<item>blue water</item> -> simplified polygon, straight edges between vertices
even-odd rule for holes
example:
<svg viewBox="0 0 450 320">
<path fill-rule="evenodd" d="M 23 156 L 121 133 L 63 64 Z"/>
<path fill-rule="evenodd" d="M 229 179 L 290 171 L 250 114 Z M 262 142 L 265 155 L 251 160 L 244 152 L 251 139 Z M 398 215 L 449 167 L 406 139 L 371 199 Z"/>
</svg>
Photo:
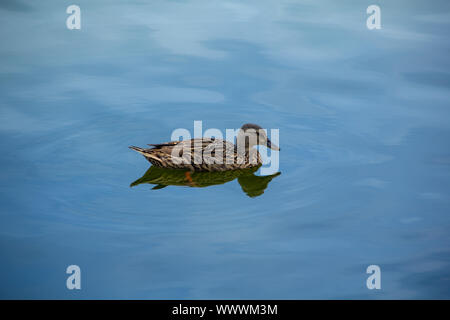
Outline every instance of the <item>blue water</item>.
<svg viewBox="0 0 450 320">
<path fill-rule="evenodd" d="M 450 147 L 450 3 L 446 1 L 259 1 L 76 1 L 81 8 L 81 30 L 66 29 L 66 10 L 70 2 L 52 1 L 39 2 L 4 0 L 0 1 L 0 167 L 0 298 L 33 298 L 260 299 L 346 298 L 379 299 L 450 298 Z M 149 163 L 127 146 L 168 141 L 174 128 L 193 129 L 193 120 L 203 120 L 203 128 L 238 128 L 246 121 L 280 130 L 280 175 L 272 180 L 262 196 L 249 198 L 236 181 L 204 188 L 170 186 L 154 191 L 151 185 L 129 186 L 149 169 Z M 366 7 L 372 3 L 381 6 L 382 30 L 366 29 Z M 81 266 L 81 290 L 66 289 L 66 267 L 73 264 Z M 366 268 L 373 263 L 381 268 L 381 290 L 366 289 Z"/>
</svg>

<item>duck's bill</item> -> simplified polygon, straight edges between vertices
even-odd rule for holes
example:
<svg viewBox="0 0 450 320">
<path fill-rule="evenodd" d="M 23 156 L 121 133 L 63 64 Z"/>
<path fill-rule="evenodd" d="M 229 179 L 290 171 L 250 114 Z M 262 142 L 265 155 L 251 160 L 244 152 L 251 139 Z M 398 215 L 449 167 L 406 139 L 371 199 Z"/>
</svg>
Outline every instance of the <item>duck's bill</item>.
<svg viewBox="0 0 450 320">
<path fill-rule="evenodd" d="M 268 138 L 267 143 L 267 147 L 271 149 L 276 151 L 280 151 L 280 149 L 277 145 L 273 144 Z"/>
</svg>

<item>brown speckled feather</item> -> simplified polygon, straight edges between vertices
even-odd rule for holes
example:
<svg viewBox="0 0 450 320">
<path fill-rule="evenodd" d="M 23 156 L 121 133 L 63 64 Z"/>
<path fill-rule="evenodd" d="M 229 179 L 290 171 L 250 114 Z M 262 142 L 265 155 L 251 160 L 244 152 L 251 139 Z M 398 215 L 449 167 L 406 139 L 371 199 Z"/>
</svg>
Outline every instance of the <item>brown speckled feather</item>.
<svg viewBox="0 0 450 320">
<path fill-rule="evenodd" d="M 250 168 L 260 166 L 262 162 L 259 154 L 256 149 L 252 149 L 243 153 L 239 153 L 235 145 L 227 141 L 221 139 L 207 138 L 198 138 L 184 141 L 175 141 L 159 144 L 150 144 L 151 148 L 146 149 L 132 146 L 130 148 L 142 154 L 150 162 L 154 165 L 159 167 L 177 169 L 188 169 L 194 171 L 221 171 Z"/>
</svg>

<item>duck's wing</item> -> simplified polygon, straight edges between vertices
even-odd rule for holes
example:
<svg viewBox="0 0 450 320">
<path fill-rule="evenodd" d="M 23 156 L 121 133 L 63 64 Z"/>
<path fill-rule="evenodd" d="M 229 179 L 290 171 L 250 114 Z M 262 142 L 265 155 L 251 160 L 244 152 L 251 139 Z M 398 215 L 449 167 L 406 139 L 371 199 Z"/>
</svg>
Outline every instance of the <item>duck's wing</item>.
<svg viewBox="0 0 450 320">
<path fill-rule="evenodd" d="M 188 167 L 196 171 L 211 171 L 224 170 L 226 169 L 225 162 L 227 155 L 230 159 L 234 159 L 235 148 L 233 144 L 225 140 L 213 138 L 196 138 L 194 139 L 186 140 L 179 143 L 173 147 L 162 147 L 161 151 L 173 152 L 180 157 L 183 158 L 183 162 L 188 165 Z"/>
<path fill-rule="evenodd" d="M 210 138 L 195 138 L 190 140 L 178 141 L 174 141 L 158 144 L 151 144 L 152 148 L 145 149 L 137 147 L 129 147 L 142 154 L 152 163 L 162 167 L 179 168 L 186 168 L 191 170 L 206 171 L 226 170 L 228 168 L 225 163 L 227 159 L 232 159 L 231 162 L 235 162 L 236 153 L 234 144 L 222 139 Z"/>
</svg>

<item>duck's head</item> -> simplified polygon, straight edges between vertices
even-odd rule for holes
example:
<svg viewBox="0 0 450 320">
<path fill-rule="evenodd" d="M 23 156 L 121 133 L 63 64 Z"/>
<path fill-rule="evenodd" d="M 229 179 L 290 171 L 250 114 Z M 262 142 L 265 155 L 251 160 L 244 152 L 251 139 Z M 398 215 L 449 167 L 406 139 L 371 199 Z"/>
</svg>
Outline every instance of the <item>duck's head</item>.
<svg viewBox="0 0 450 320">
<path fill-rule="evenodd" d="M 242 126 L 238 133 L 237 140 L 238 146 L 243 145 L 245 140 L 245 148 L 247 149 L 251 148 L 256 145 L 262 145 L 267 147 L 273 150 L 279 151 L 281 149 L 277 145 L 273 144 L 267 136 L 265 130 L 258 125 L 249 123 Z"/>
</svg>

